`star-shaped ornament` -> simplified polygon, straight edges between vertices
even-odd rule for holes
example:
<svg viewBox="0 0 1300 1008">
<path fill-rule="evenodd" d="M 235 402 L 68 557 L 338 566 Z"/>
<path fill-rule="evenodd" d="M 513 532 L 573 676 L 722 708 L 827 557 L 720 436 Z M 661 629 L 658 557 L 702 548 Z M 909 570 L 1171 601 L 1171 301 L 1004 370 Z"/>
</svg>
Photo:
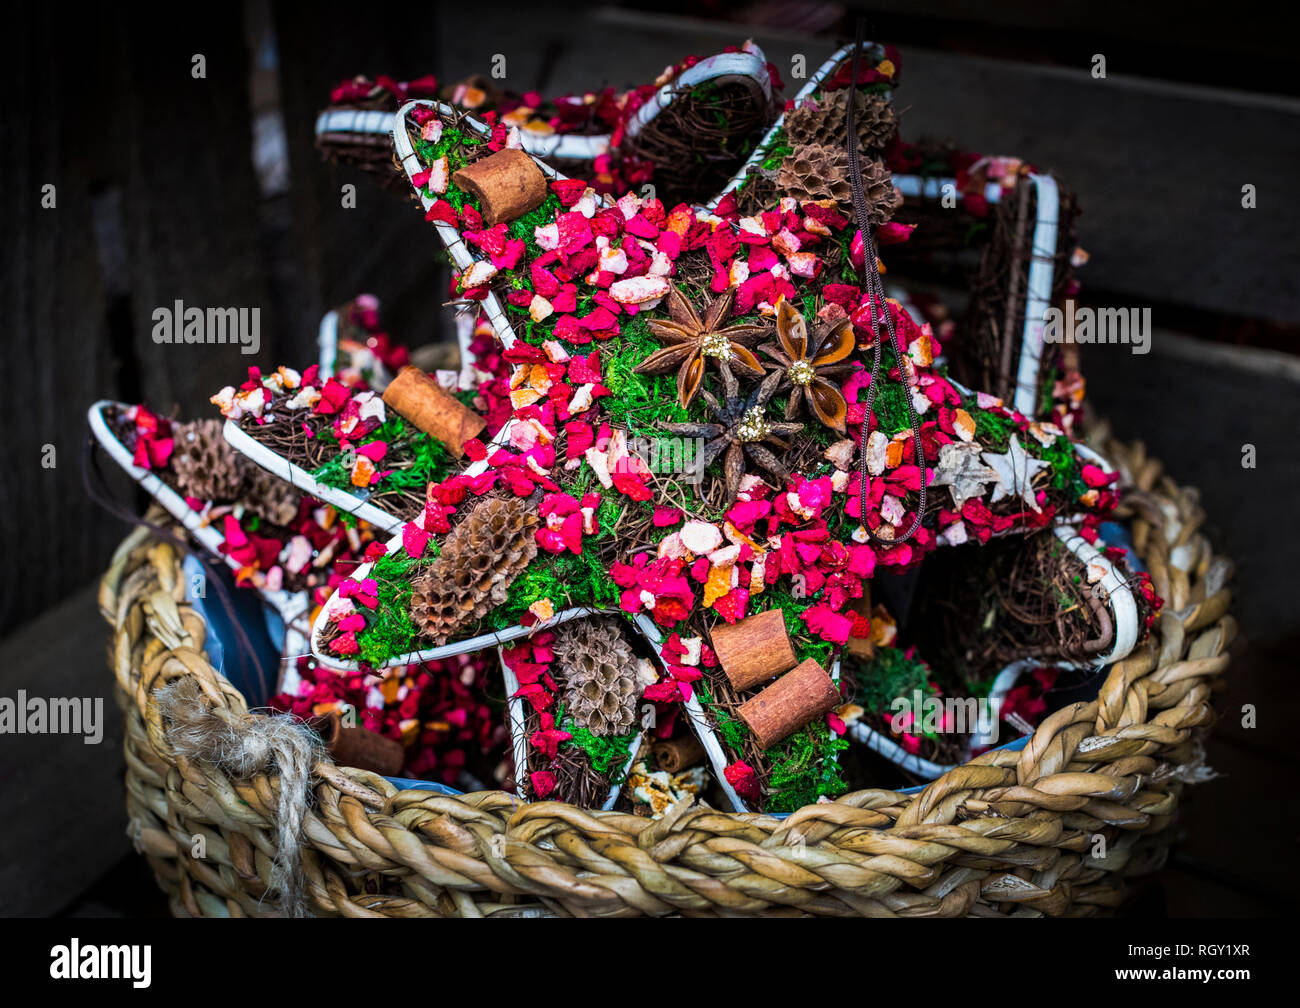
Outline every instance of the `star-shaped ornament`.
<svg viewBox="0 0 1300 1008">
<path fill-rule="evenodd" d="M 980 444 L 973 442 L 951 442 L 942 446 L 931 484 L 948 486 L 956 509 L 960 510 L 966 501 L 983 495 L 985 485 L 998 480 L 998 472 L 980 461 Z"/>
<path fill-rule="evenodd" d="M 1013 434 L 1010 439 L 1008 451 L 1002 455 L 986 451 L 981 453 L 981 458 L 996 471 L 997 483 L 992 500 L 993 504 L 1005 497 L 1018 496 L 1036 513 L 1041 510 L 1036 500 L 1032 484 L 1038 473 L 1049 468 L 1048 462 L 1029 456 L 1019 441 L 1017 435 Z"/>
</svg>

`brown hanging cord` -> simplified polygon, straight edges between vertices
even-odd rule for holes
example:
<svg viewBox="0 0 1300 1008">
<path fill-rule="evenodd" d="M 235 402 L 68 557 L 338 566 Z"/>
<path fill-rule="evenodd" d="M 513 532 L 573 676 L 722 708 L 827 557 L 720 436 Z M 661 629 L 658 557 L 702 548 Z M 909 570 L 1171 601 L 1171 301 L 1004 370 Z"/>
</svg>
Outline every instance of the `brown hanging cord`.
<svg viewBox="0 0 1300 1008">
<path fill-rule="evenodd" d="M 846 141 L 854 210 L 863 244 L 863 262 L 859 270 L 860 283 L 867 291 L 871 333 L 874 339 L 873 361 L 859 446 L 859 478 L 860 528 L 871 541 L 884 546 L 897 545 L 908 541 L 920 528 L 926 508 L 928 473 L 921 438 L 921 425 L 913 402 L 908 363 L 890 313 L 877 266 L 877 254 L 872 225 L 868 217 L 860 164 L 855 119 L 855 101 L 860 57 L 864 39 L 864 20 L 858 19 L 846 106 Z M 873 406 L 879 386 L 882 360 L 882 336 L 876 310 L 879 305 L 903 382 L 907 385 L 906 405 L 913 435 L 915 459 L 922 476 L 915 521 L 905 534 L 891 539 L 881 537 L 867 527 L 867 466 L 865 449 Z"/>
</svg>

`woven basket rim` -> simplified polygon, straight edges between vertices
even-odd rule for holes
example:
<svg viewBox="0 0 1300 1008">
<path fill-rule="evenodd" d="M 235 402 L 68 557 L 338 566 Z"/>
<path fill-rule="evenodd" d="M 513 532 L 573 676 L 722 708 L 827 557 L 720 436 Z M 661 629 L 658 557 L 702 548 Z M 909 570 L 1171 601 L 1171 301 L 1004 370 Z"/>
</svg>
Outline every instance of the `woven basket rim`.
<svg viewBox="0 0 1300 1008">
<path fill-rule="evenodd" d="M 1020 751 L 992 750 L 944 774 L 915 794 L 874 787 L 806 807 L 783 819 L 765 813 L 728 813 L 696 805 L 653 820 L 548 802 L 526 802 L 499 790 L 450 797 L 424 788 L 399 788 L 375 774 L 322 761 L 315 768 L 315 802 L 304 834 L 310 899 L 315 912 L 384 916 L 514 914 L 526 907 L 561 914 L 696 913 L 922 915 L 1097 912 L 1119 900 L 1125 874 L 1155 867 L 1167 842 L 1183 779 L 1194 779 L 1205 730 L 1214 718 L 1208 696 L 1226 668 L 1236 623 L 1228 613 L 1230 562 L 1215 556 L 1200 529 L 1203 517 L 1196 492 L 1174 484 L 1140 444 L 1106 446 L 1130 485 L 1120 509 L 1133 518 L 1135 545 L 1166 604 L 1147 644 L 1111 668 L 1096 700 L 1072 704 L 1047 717 Z M 128 805 L 134 822 L 156 847 L 176 846 L 175 858 L 144 847 L 177 913 L 263 912 L 278 778 L 263 774 L 242 782 L 174 755 L 154 695 L 166 683 L 191 675 L 214 707 L 251 718 L 244 699 L 207 661 L 202 651 L 206 624 L 185 603 L 176 550 L 136 530 L 121 544 L 101 585 L 100 608 L 114 630 L 110 656 L 128 719 Z M 186 858 L 180 840 L 199 824 L 219 835 L 230 869 L 214 872 Z M 1113 835 L 1112 853 L 1100 858 L 1087 854 L 1087 836 Z M 399 888 L 403 894 L 366 892 L 367 879 Z"/>
</svg>

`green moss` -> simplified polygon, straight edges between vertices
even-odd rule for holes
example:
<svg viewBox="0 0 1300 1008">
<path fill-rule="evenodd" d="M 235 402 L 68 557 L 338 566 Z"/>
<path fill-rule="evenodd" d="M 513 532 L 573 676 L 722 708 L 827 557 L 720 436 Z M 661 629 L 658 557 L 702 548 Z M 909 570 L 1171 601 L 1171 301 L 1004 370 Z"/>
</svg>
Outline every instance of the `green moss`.
<svg viewBox="0 0 1300 1008">
<path fill-rule="evenodd" d="M 1076 500 L 1088 489 L 1081 476 L 1081 467 L 1079 457 L 1068 438 L 1061 436 L 1056 439 L 1052 445 L 1042 450 L 1041 457 L 1052 466 L 1052 484 L 1054 488 L 1065 492 L 1070 500 Z"/>
<path fill-rule="evenodd" d="M 832 733 L 821 719 L 817 719 L 769 751 L 773 755 L 771 772 L 767 784 L 767 810 L 773 812 L 791 812 L 817 801 L 821 797 L 836 797 L 848 790 L 839 763 L 838 754 L 849 746 L 848 740 Z"/>
<path fill-rule="evenodd" d="M 910 657 L 900 648 L 879 646 L 870 660 L 853 661 L 845 666 L 851 670 L 857 689 L 858 702 L 871 713 L 887 713 L 896 698 L 910 698 L 917 689 L 927 696 L 933 693 L 929 683 L 931 673 L 927 665 L 918 658 Z"/>
<path fill-rule="evenodd" d="M 760 165 L 762 169 L 769 171 L 778 169 L 783 160 L 794 150 L 783 126 L 773 136 L 764 152 Z"/>
<path fill-rule="evenodd" d="M 448 159 L 449 170 L 453 173 L 467 162 L 467 149 L 474 147 L 486 142 L 486 138 L 454 127 L 445 126 L 438 141 L 433 143 L 417 138 L 414 142 L 414 148 L 421 163 L 427 166 L 445 155 Z"/>
<path fill-rule="evenodd" d="M 557 709 L 556 723 L 572 736 L 571 740 L 561 743 L 561 747 L 574 746 L 580 749 L 586 754 L 590 766 L 598 775 L 612 784 L 622 782 L 624 769 L 631 755 L 631 746 L 640 731 L 635 729 L 623 735 L 611 736 L 596 736 L 586 728 L 578 725 L 566 716 L 563 705 Z"/>
<path fill-rule="evenodd" d="M 542 251 L 536 243 L 536 228 L 544 226 L 553 222 L 557 213 L 563 209 L 556 194 L 548 192 L 547 196 L 537 208 L 510 222 L 507 229 L 511 236 L 525 242 L 526 253 L 521 259 L 522 270 L 512 278 L 521 287 L 528 286 L 530 277 L 527 271 L 527 264 L 542 256 Z"/>
<path fill-rule="evenodd" d="M 596 551 L 589 546 L 579 556 L 568 553 L 541 558 L 524 571 L 510 586 L 506 602 L 492 613 L 492 620 L 498 629 L 518 623 L 531 604 L 548 598 L 558 611 L 574 604 L 587 604 L 599 607 L 617 609 L 619 604 L 619 588 L 610 578 L 605 566 L 595 556 Z"/>
<path fill-rule="evenodd" d="M 1060 370 L 1052 366 L 1044 369 L 1039 390 L 1038 412 L 1040 416 L 1049 416 L 1052 410 L 1053 402 L 1052 398 L 1054 386 L 1060 375 Z"/>
<path fill-rule="evenodd" d="M 388 446 L 388 451 L 378 467 L 381 471 L 400 460 L 409 463 L 393 469 L 373 488 L 381 490 L 422 489 L 430 482 L 438 482 L 445 476 L 451 461 L 443 445 L 433 437 L 417 429 L 404 419 L 394 414 L 362 441 L 362 446 L 383 440 Z M 351 482 L 351 466 L 347 464 L 347 454 L 339 450 L 323 465 L 313 471 L 312 476 L 327 486 L 355 493 L 356 489 Z M 317 437 L 327 437 L 337 447 L 338 443 L 332 434 L 322 433 Z"/>
<path fill-rule="evenodd" d="M 890 380 L 887 376 L 895 358 L 892 350 L 885 350 L 882 355 L 880 387 L 875 397 L 872 408 L 880 431 L 890 437 L 904 430 L 910 429 L 910 417 L 908 407 L 909 390 L 903 382 Z"/>
<path fill-rule="evenodd" d="M 613 394 L 601 403 L 612 425 L 626 429 L 630 436 L 648 437 L 659 433 L 656 424 L 660 422 L 684 422 L 691 417 L 676 401 L 676 384 L 674 375 L 646 375 L 634 373 L 634 369 L 659 348 L 660 344 L 649 331 L 643 316 L 639 314 L 624 321 L 619 340 L 602 348 L 602 375 L 605 385 Z"/>
<path fill-rule="evenodd" d="M 975 439 L 980 442 L 999 452 L 1005 451 L 1009 445 L 1013 424 L 1010 418 L 996 415 L 986 410 L 975 409 L 971 411 L 975 419 L 976 429 Z"/>
<path fill-rule="evenodd" d="M 705 680 L 701 679 L 694 684 L 695 693 L 705 711 L 711 719 L 715 730 L 726 748 L 733 753 L 739 753 L 750 734 L 748 726 L 738 718 L 720 706 L 712 697 Z"/>
<path fill-rule="evenodd" d="M 392 657 L 409 652 L 416 635 L 416 628 L 410 616 L 409 607 L 411 594 L 410 573 L 415 561 L 402 550 L 382 557 L 374 563 L 369 576 L 375 580 L 378 590 L 378 604 L 373 613 L 369 614 L 366 627 L 357 634 L 360 659 L 377 668 Z"/>
<path fill-rule="evenodd" d="M 766 586 L 761 594 L 753 598 L 755 612 L 775 608 L 780 609 L 797 659 L 801 662 L 810 659 L 817 661 L 824 668 L 829 669 L 835 645 L 812 636 L 800 616 L 816 600 L 817 596 L 796 596 L 788 579 L 783 578 L 776 585 Z"/>
</svg>

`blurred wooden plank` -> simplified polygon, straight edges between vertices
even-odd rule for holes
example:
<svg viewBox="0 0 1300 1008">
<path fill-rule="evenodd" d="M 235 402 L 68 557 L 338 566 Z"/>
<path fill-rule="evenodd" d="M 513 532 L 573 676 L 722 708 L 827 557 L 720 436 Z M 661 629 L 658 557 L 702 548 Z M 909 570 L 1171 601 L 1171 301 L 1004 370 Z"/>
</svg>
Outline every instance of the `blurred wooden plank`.
<svg viewBox="0 0 1300 1008">
<path fill-rule="evenodd" d="M 5 826 L 0 832 L 0 915 L 47 915 L 66 906 L 132 849 L 126 835 L 122 714 L 111 697 L 112 677 L 104 662 L 105 624 L 98 611 L 96 585 L 84 587 L 0 643 L 0 696 L 14 698 L 21 688 L 34 697 L 100 698 L 103 705 L 103 737 L 98 744 L 85 744 L 81 735 L 30 735 L 0 734 L 0 804 L 5 810 Z"/>
<path fill-rule="evenodd" d="M 1277 590 L 1293 581 L 1296 559 L 1294 553 L 1279 542 L 1286 509 L 1300 483 L 1300 458 L 1290 440 L 1300 425 L 1300 379 L 1283 367 L 1264 372 L 1249 363 L 1259 352 L 1239 347 L 1200 359 L 1196 353 L 1198 341 L 1161 331 L 1157 323 L 1147 355 L 1137 355 L 1123 345 L 1083 346 L 1082 363 L 1092 409 L 1111 420 L 1115 433 L 1122 438 L 1143 438 L 1149 450 L 1178 481 L 1198 487 L 1207 516 L 1205 527 L 1217 547 L 1237 564 L 1234 611 L 1248 636 L 1262 642 L 1278 642 L 1296 632 L 1296 608 L 1289 592 Z M 1242 468 L 1242 445 L 1255 444 L 1258 464 L 1252 469 Z M 1269 686 L 1284 689 L 1296 680 L 1271 676 Z M 1243 365 L 1232 367 L 1232 356 Z"/>
<path fill-rule="evenodd" d="M 91 9 L 74 19 L 48 4 L 18 8 L 13 93 L 0 110 L 4 157 L 0 166 L 7 236 L 0 308 L 13 335 L 0 362 L 5 438 L 0 441 L 0 485 L 6 502 L 0 527 L 7 543 L 42 541 L 39 562 L 25 566 L 20 595 L 5 583 L 0 601 L 0 628 L 32 615 L 98 574 L 122 529 L 99 514 L 81 491 L 78 456 L 85 434 L 84 411 L 96 398 L 144 399 L 164 412 L 178 404 L 183 415 L 209 414 L 211 392 L 243 376 L 248 364 L 279 362 L 276 307 L 269 296 L 250 146 L 246 56 L 239 7 L 213 12 L 194 29 L 149 8 Z M 245 356 L 237 345 L 162 346 L 152 341 L 152 312 L 177 300 L 198 307 L 260 308 L 262 353 Z M 191 77 L 191 57 L 198 52 L 207 59 L 207 79 Z M 57 208 L 40 209 L 43 184 L 57 186 Z M 40 467 L 45 444 L 57 449 L 56 468 Z"/>
<path fill-rule="evenodd" d="M 78 454 L 85 430 L 84 410 L 93 400 L 113 391 L 113 364 L 95 240 L 90 224 L 94 152 L 102 142 L 102 119 L 86 102 L 85 80 L 96 75 L 95 54 L 69 42 L 68 59 L 87 58 L 74 74 L 66 63 L 49 59 L 67 16 L 50 5 L 22 5 L 11 12 L 13 37 L 25 40 L 11 52 L 10 93 L 0 108 L 0 206 L 3 210 L 5 248 L 0 269 L 0 316 L 5 324 L 4 352 L 0 357 L 0 429 L 0 538 L 24 559 L 20 576 L 0 579 L 0 633 L 53 604 L 73 586 L 86 583 L 106 560 L 120 529 L 102 519 L 81 491 Z M 55 185 L 55 208 L 42 209 L 42 186 Z M 55 467 L 42 467 L 45 445 L 53 446 Z"/>
<path fill-rule="evenodd" d="M 227 6 L 194 23 L 159 17 L 152 11 L 123 11 L 113 21 L 110 35 L 114 56 L 110 79 L 117 95 L 115 129 L 122 138 L 115 170 L 122 187 L 132 314 L 132 340 L 142 373 L 144 398 L 164 409 L 178 403 L 184 416 L 209 414 L 208 397 L 221 386 L 242 379 L 249 365 L 279 363 L 277 310 L 270 297 L 259 213 L 259 197 L 251 156 L 251 123 L 247 89 L 248 65 L 240 8 Z M 180 300 L 187 306 L 261 309 L 261 353 L 248 355 L 237 345 L 160 346 L 152 340 L 152 311 Z M 206 59 L 206 79 L 191 77 L 191 59 L 198 53 Z"/>
<path fill-rule="evenodd" d="M 1171 916 L 1235 915 L 1273 913 L 1300 896 L 1300 882 L 1292 869 L 1300 830 L 1300 800 L 1288 783 L 1295 771 L 1268 754 L 1246 750 L 1219 739 L 1211 739 L 1206 762 L 1221 776 L 1184 790 L 1180 826 L 1186 837 L 1176 848 L 1169 868 L 1196 881 L 1191 884 L 1170 884 L 1167 891 Z"/>
<path fill-rule="evenodd" d="M 321 315 L 331 307 L 367 291 L 382 300 L 382 321 L 397 340 L 415 345 L 438 338 L 452 338 L 452 331 L 441 325 L 447 293 L 440 243 L 413 199 L 382 190 L 373 178 L 357 170 L 325 162 L 314 146 L 314 120 L 337 82 L 355 76 L 389 74 L 402 81 L 436 71 L 443 81 L 438 46 L 443 29 L 440 17 L 407 17 L 396 31 L 393 21 L 359 12 L 357 6 L 326 0 L 304 17 L 300 6 L 276 3 L 275 31 L 279 53 L 282 106 L 290 160 L 290 239 L 300 258 L 297 301 L 287 306 L 287 325 L 297 347 L 314 340 Z M 346 184 L 356 185 L 356 208 L 344 208 L 340 189 Z"/>
<path fill-rule="evenodd" d="M 1291 195 L 1294 164 L 1300 161 L 1300 100 L 1233 90 L 1232 61 L 1218 53 L 1203 77 L 1220 86 L 1168 82 L 1141 76 L 1152 70 L 1140 60 L 1112 60 L 1103 81 L 1091 78 L 1091 57 L 1104 43 L 1105 18 L 1076 8 L 1060 15 L 1051 7 L 1050 24 L 1077 43 L 1077 60 L 1069 67 L 989 58 L 910 44 L 901 45 L 902 78 L 894 97 L 905 139 L 951 139 L 965 151 L 1021 157 L 1058 174 L 1077 194 L 1084 214 L 1079 223 L 1080 242 L 1093 256 L 1080 278 L 1086 289 L 1130 298 L 1133 305 L 1174 304 L 1289 323 L 1300 323 L 1300 247 L 1292 238 L 1300 229 L 1300 207 Z M 677 54 L 700 53 L 750 34 L 787 79 L 789 97 L 801 84 L 790 78 L 791 57 L 799 52 L 811 68 L 851 37 L 797 35 L 756 26 L 659 15 L 608 7 L 577 23 L 584 57 L 579 66 L 595 79 L 629 53 L 655 51 L 665 37 L 676 39 Z M 1242 209 L 1242 185 L 1256 185 L 1259 209 Z M 935 41 L 957 50 L 967 38 L 958 29 Z M 1063 25 L 1084 16 L 1089 30 L 1071 37 Z M 1230 35 L 1240 39 L 1258 29 L 1243 20 Z"/>
</svg>

